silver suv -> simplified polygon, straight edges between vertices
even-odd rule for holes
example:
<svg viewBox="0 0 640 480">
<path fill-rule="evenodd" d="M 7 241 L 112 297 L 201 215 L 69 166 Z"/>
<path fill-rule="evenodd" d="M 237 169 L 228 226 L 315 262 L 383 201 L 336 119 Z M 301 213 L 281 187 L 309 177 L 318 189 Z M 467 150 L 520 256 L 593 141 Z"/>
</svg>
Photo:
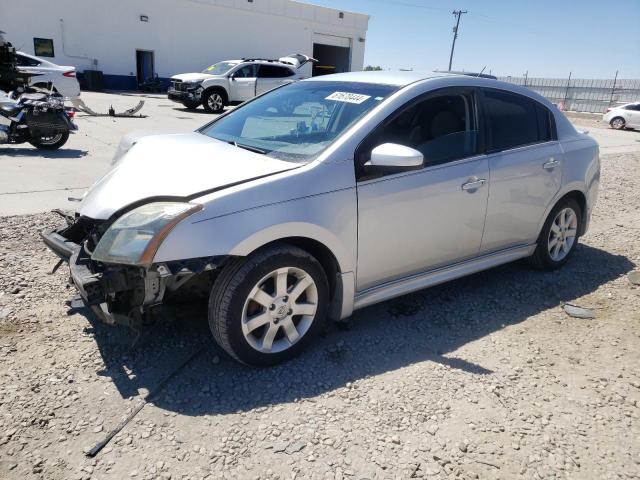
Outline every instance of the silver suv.
<svg viewBox="0 0 640 480">
<path fill-rule="evenodd" d="M 428 78 L 377 72 L 341 74 L 302 81 L 267 93 L 218 118 L 193 133 L 149 136 L 123 147 L 113 169 L 90 189 L 69 226 L 42 234 L 47 245 L 70 264 L 71 277 L 85 302 L 108 323 L 138 324 L 148 312 L 180 291 L 206 291 L 209 299 L 209 322 L 214 338 L 234 358 L 250 365 L 269 365 L 289 359 L 311 341 L 327 318 L 337 320 L 350 316 L 355 309 L 524 257 L 541 269 L 557 269 L 573 255 L 579 238 L 586 232 L 597 195 L 600 169 L 598 144 L 589 136 L 576 130 L 551 103 L 526 88 L 482 78 L 447 75 Z"/>
</svg>

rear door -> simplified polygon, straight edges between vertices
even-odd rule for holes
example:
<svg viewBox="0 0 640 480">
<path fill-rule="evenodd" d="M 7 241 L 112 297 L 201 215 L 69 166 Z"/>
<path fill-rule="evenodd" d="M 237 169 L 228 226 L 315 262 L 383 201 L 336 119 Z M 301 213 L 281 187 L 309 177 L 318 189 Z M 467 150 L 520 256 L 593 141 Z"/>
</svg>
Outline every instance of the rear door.
<svg viewBox="0 0 640 480">
<path fill-rule="evenodd" d="M 257 94 L 261 94 L 272 89 L 287 83 L 290 83 L 295 80 L 295 72 L 288 67 L 268 64 L 261 64 L 259 66 L 257 86 Z"/>
<path fill-rule="evenodd" d="M 629 105 L 624 109 L 628 110 L 628 118 L 627 125 L 628 127 L 639 128 L 640 126 L 640 103 L 636 104 Z"/>
<path fill-rule="evenodd" d="M 483 89 L 481 96 L 487 134 L 488 157 L 490 173 L 489 194 L 485 227 L 481 250 L 488 252 L 508 247 L 533 243 L 539 234 L 539 228 L 547 208 L 561 187 L 563 154 L 558 141 L 552 114 L 545 106 L 527 97 L 498 89 Z"/>
<path fill-rule="evenodd" d="M 231 74 L 230 81 L 230 101 L 239 101 L 241 102 L 249 100 L 256 96 L 257 71 L 258 65 L 254 64 L 249 64 L 241 67 Z"/>
</svg>

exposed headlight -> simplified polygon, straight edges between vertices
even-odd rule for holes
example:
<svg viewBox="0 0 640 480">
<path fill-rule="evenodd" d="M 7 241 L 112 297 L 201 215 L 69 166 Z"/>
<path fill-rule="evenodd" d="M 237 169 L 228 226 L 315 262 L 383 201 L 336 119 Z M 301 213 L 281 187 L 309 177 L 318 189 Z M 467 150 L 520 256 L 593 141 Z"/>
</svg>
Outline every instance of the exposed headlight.
<svg viewBox="0 0 640 480">
<path fill-rule="evenodd" d="M 150 265 L 161 243 L 175 226 L 185 218 L 202 209 L 202 205 L 176 202 L 158 202 L 141 206 L 127 213 L 114 222 L 107 230 L 101 238 L 92 255 L 92 259 L 100 262 L 133 265 Z"/>
</svg>

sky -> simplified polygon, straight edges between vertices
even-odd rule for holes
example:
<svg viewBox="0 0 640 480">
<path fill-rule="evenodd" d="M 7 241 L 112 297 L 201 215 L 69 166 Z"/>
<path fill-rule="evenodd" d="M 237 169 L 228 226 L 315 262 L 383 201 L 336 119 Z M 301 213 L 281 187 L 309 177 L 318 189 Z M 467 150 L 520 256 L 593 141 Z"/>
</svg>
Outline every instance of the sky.
<svg viewBox="0 0 640 480">
<path fill-rule="evenodd" d="M 497 76 L 522 76 L 566 78 L 571 71 L 573 78 L 613 78 L 617 69 L 621 78 L 640 78 L 640 0 L 458 0 L 302 0 L 309 3 L 371 15 L 365 53 L 365 65 L 378 65 L 386 69 L 410 68 L 423 74 L 438 69 L 447 70 L 455 20 L 452 10 L 468 10 L 468 14 L 462 15 L 453 61 L 452 70 L 480 71 L 484 68 Z"/>
</svg>

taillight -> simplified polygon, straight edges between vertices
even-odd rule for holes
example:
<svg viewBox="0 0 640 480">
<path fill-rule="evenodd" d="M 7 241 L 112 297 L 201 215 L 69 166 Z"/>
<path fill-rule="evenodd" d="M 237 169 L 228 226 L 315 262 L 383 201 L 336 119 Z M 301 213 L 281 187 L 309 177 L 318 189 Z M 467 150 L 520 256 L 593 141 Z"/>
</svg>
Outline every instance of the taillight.
<svg viewBox="0 0 640 480">
<path fill-rule="evenodd" d="M 68 118 L 73 119 L 75 116 L 75 110 L 71 109 L 65 109 L 65 112 Z"/>
<path fill-rule="evenodd" d="M 75 70 L 71 70 L 73 71 L 68 71 L 63 73 L 63 76 L 67 77 L 74 78 L 76 77 L 76 73 Z"/>
</svg>

